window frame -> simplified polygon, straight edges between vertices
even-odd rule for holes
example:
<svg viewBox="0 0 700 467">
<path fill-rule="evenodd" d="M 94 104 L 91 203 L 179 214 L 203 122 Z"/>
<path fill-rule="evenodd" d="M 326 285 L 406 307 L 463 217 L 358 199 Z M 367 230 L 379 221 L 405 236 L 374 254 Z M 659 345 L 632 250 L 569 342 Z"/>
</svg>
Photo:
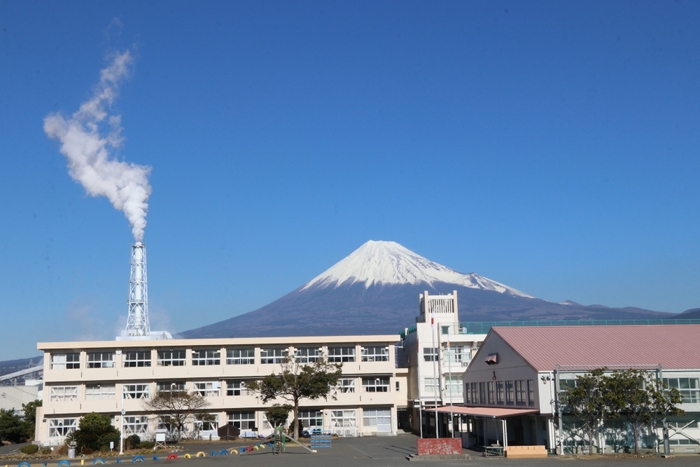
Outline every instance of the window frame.
<svg viewBox="0 0 700 467">
<path fill-rule="evenodd" d="M 186 349 L 182 348 L 177 348 L 175 349 L 163 349 L 157 351 L 157 366 L 162 366 L 166 367 L 171 366 L 186 366 Z"/>
<path fill-rule="evenodd" d="M 235 347 L 226 349 L 226 365 L 251 365 L 255 364 L 255 347 Z"/>
<path fill-rule="evenodd" d="M 280 364 L 284 362 L 289 356 L 289 352 L 288 348 L 282 347 L 265 347 L 260 349 L 260 364 Z"/>
<path fill-rule="evenodd" d="M 103 352 L 87 352 L 87 361 L 86 366 L 88 369 L 103 368 L 113 368 L 116 366 L 115 359 L 115 351 L 107 351 Z"/>
<path fill-rule="evenodd" d="M 221 396 L 221 392 L 222 386 L 220 381 L 197 381 L 192 383 L 193 387 L 193 392 L 198 394 L 203 397 L 217 397 Z"/>
<path fill-rule="evenodd" d="M 389 362 L 389 345 L 374 345 L 372 346 L 361 346 L 361 362 Z"/>
<path fill-rule="evenodd" d="M 256 427 L 256 422 L 255 411 L 228 411 L 227 414 L 227 421 L 228 423 L 238 427 L 241 430 L 251 430 Z M 242 425 L 246 424 L 246 426 Z"/>
<path fill-rule="evenodd" d="M 104 384 L 101 383 L 97 384 L 86 384 L 85 393 L 85 400 L 112 400 L 116 399 L 116 384 Z"/>
<path fill-rule="evenodd" d="M 150 384 L 136 383 L 127 383 L 122 385 L 122 395 L 125 400 L 150 399 Z"/>
<path fill-rule="evenodd" d="M 202 348 L 198 349 L 191 349 L 191 361 L 193 366 L 216 366 L 221 364 L 221 349 L 215 348 Z"/>
<path fill-rule="evenodd" d="M 356 346 L 328 346 L 328 363 L 345 363 L 356 362 Z"/>
<path fill-rule="evenodd" d="M 314 363 L 321 359 L 323 355 L 321 347 L 294 347 L 294 358 L 296 363 Z"/>
<path fill-rule="evenodd" d="M 391 392 L 391 377 L 387 376 L 371 376 L 369 377 L 362 377 L 362 383 L 363 391 L 370 393 L 387 392 Z"/>
<path fill-rule="evenodd" d="M 80 352 L 65 352 L 61 353 L 51 353 L 51 370 L 80 369 Z"/>
</svg>

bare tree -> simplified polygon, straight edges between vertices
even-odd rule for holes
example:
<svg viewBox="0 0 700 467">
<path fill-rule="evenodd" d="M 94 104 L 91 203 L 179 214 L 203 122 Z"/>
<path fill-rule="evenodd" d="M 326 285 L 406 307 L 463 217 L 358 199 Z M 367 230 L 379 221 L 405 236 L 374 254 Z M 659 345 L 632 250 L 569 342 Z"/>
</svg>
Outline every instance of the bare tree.
<svg viewBox="0 0 700 467">
<path fill-rule="evenodd" d="M 154 412 L 163 422 L 173 424 L 177 431 L 177 441 L 180 441 L 185 424 L 196 414 L 209 405 L 205 398 L 198 393 L 190 393 L 186 391 L 179 390 L 177 391 L 163 391 L 157 392 L 153 398 L 144 401 L 145 408 Z"/>
</svg>

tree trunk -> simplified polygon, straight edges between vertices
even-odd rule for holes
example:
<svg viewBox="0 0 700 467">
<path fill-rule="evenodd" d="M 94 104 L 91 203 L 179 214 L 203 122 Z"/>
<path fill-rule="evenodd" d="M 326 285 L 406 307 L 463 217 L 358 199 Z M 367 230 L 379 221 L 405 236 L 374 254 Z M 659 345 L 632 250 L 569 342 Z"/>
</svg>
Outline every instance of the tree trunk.
<svg viewBox="0 0 700 467">
<path fill-rule="evenodd" d="M 294 406 L 293 410 L 294 418 L 294 438 L 298 440 L 299 438 L 299 400 L 295 396 L 294 401 Z"/>
<path fill-rule="evenodd" d="M 634 422 L 633 424 L 633 428 L 634 432 L 633 431 L 634 443 L 634 454 L 638 454 L 639 434 L 639 426 L 638 422 Z"/>
<path fill-rule="evenodd" d="M 594 442 L 594 437 L 596 430 L 592 428 L 589 431 L 589 455 L 593 455 L 594 453 L 594 448 L 593 450 Z"/>
</svg>

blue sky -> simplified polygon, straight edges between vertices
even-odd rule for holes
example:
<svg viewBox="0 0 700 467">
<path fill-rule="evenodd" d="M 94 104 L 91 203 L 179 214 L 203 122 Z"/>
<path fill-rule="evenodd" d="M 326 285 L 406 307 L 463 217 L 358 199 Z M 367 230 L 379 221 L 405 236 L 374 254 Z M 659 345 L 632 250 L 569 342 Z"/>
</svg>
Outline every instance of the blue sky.
<svg viewBox="0 0 700 467">
<path fill-rule="evenodd" d="M 145 243 L 148 247 L 151 328 L 184 331 L 256 309 L 299 287 L 369 240 L 393 240 L 423 256 L 457 270 L 478 273 L 545 300 L 638 307 L 675 313 L 700 306 L 699 187 L 700 161 L 700 3 L 639 1 L 595 2 L 358 1 L 354 2 L 0 1 L 0 286 L 3 332 L 0 360 L 36 355 L 36 341 L 113 338 L 125 323 L 132 235 L 128 220 L 104 198 L 92 198 L 70 175 L 58 142 L 43 132 L 44 118 L 58 113 L 67 119 L 92 97 L 101 72 L 116 54 L 128 52 L 133 59 L 129 77 L 122 80 L 108 114 L 121 116 L 123 143 L 110 157 L 151 168 Z"/>
</svg>

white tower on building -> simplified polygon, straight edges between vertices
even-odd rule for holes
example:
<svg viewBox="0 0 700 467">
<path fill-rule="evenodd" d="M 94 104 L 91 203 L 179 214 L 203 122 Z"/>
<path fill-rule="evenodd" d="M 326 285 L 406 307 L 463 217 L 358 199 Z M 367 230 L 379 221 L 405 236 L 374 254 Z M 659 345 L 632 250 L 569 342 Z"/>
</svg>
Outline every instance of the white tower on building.
<svg viewBox="0 0 700 467">
<path fill-rule="evenodd" d="M 150 330 L 148 311 L 147 263 L 146 258 L 146 250 L 145 245 L 141 242 L 137 242 L 132 245 L 131 258 L 131 266 L 128 302 L 128 314 L 126 328 L 116 340 L 172 339 L 172 336 L 166 331 L 158 331 L 154 332 Z"/>
<path fill-rule="evenodd" d="M 148 336 L 150 333 L 150 328 L 148 314 L 147 269 L 146 256 L 146 250 L 145 245 L 141 242 L 137 242 L 132 245 L 130 283 L 128 302 L 128 315 L 126 329 L 126 336 Z"/>
</svg>

